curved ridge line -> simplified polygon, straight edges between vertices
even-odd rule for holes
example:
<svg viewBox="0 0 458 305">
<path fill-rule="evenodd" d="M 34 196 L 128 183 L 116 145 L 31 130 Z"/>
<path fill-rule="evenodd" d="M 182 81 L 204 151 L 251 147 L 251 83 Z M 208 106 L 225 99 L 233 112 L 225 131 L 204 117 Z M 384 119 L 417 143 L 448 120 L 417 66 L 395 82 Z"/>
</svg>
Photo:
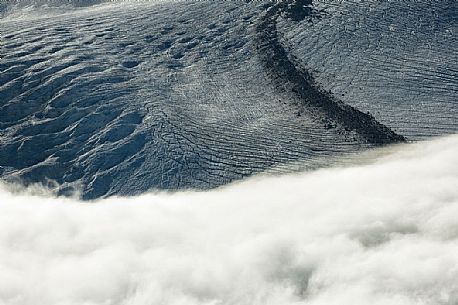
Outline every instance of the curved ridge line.
<svg viewBox="0 0 458 305">
<path fill-rule="evenodd" d="M 371 115 L 363 112 L 337 99 L 329 92 L 323 90 L 317 86 L 312 76 L 309 72 L 298 67 L 288 56 L 288 54 L 278 39 L 277 26 L 277 19 L 282 12 L 293 14 L 289 10 L 297 8 L 297 2 L 294 0 L 287 0 L 280 2 L 275 2 L 269 7 L 264 15 L 260 17 L 260 21 L 256 27 L 258 43 L 257 47 L 258 53 L 265 66 L 265 68 L 275 75 L 275 79 L 278 83 L 278 87 L 284 87 L 284 83 L 292 86 L 291 91 L 302 99 L 303 105 L 321 113 L 325 117 L 322 119 L 341 125 L 347 131 L 355 131 L 366 140 L 367 143 L 378 145 L 402 142 L 406 141 L 405 137 L 396 133 L 388 127 L 380 123 Z M 311 4 L 311 0 L 300 0 L 304 2 Z"/>
</svg>

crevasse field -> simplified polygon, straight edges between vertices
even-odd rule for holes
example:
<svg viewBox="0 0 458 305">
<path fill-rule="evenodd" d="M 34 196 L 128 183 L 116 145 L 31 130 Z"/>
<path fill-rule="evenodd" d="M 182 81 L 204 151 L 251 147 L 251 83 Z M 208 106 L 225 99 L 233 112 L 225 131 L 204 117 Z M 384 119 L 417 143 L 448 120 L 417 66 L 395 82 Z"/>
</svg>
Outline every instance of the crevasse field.
<svg viewBox="0 0 458 305">
<path fill-rule="evenodd" d="M 422 1 L 291 0 L 277 1 L 188 1 L 0 0 L 0 305 L 251 305 L 255 304 L 358 305 L 458 305 L 458 10 L 455 0 Z"/>
</svg>

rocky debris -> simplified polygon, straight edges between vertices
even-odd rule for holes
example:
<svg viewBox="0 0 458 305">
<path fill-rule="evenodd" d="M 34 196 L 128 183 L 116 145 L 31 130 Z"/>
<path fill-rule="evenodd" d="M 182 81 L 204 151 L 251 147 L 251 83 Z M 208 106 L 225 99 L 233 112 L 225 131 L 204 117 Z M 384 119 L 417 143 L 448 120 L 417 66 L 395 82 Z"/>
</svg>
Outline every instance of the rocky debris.
<svg viewBox="0 0 458 305">
<path fill-rule="evenodd" d="M 290 58 L 283 45 L 279 42 L 276 24 L 278 16 L 282 14 L 289 16 L 310 16 L 312 10 L 309 6 L 312 1 L 304 0 L 288 0 L 272 4 L 260 19 L 256 29 L 258 34 L 257 39 L 257 50 L 267 70 L 280 90 L 285 87 L 290 88 L 293 93 L 301 98 L 303 107 L 309 111 L 314 112 L 323 117 L 329 122 L 324 125 L 328 129 L 334 126 L 340 126 L 346 131 L 354 131 L 368 143 L 375 144 L 386 144 L 407 141 L 404 137 L 396 133 L 386 126 L 380 123 L 371 115 L 360 111 L 355 108 L 340 101 L 329 92 L 320 89 L 309 72 L 301 67 L 299 63 Z"/>
</svg>

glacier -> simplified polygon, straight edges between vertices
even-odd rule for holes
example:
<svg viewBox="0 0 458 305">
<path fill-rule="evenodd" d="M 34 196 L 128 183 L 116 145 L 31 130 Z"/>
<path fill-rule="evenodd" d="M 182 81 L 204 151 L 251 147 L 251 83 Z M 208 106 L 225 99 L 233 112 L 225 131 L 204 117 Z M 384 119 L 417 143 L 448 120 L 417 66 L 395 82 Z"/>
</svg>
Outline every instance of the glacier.
<svg viewBox="0 0 458 305">
<path fill-rule="evenodd" d="M 458 305 L 458 249 L 458 82 L 457 1 L 448 0 L 421 1 L 295 0 L 276 1 L 0 0 L 0 305 L 136 305 L 159 304 L 184 305 L 419 305 Z"/>
<path fill-rule="evenodd" d="M 84 200 L 117 195 L 135 195 L 151 190 L 210 189 L 260 173 L 279 173 L 330 166 L 343 162 L 353 154 L 376 146 L 423 139 L 457 132 L 457 104 L 456 1 L 442 1 L 433 3 L 378 2 L 362 5 L 354 1 L 180 1 L 17 1 L 4 4 L 0 21 L 1 44 L 0 75 L 0 175 L 3 180 L 27 185 L 40 183 L 63 195 L 80 194 Z"/>
</svg>

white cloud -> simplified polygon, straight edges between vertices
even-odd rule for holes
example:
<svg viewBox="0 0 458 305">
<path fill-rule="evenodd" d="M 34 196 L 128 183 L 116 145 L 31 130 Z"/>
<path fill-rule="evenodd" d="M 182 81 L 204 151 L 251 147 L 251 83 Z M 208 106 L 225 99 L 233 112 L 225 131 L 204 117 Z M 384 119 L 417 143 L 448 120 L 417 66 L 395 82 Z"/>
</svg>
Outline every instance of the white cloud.
<svg viewBox="0 0 458 305">
<path fill-rule="evenodd" d="M 329 169 L 295 175 L 256 178 L 212 192 L 167 194 L 149 194 L 132 198 L 111 198 L 92 203 L 35 194 L 27 190 L 11 192 L 11 186 L 2 185 L 0 195 L 0 304 L 59 304 L 63 305 L 122 304 L 130 305 L 151 304 L 238 304 L 308 304 L 345 305 L 458 304 L 458 135 L 434 141 L 396 147 L 393 153 L 369 165 Z"/>
</svg>

